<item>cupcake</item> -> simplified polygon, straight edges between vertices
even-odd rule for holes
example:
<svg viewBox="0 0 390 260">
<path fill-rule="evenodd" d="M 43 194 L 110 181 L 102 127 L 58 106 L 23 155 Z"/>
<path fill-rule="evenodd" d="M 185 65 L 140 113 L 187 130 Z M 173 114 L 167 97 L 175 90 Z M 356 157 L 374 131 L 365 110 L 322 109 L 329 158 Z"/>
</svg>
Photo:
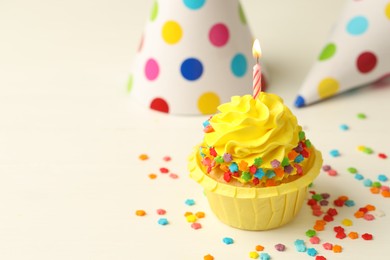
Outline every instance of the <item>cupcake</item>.
<svg viewBox="0 0 390 260">
<path fill-rule="evenodd" d="M 203 123 L 204 137 L 203 141 L 195 147 L 189 158 L 189 165 L 190 177 L 203 187 L 211 208 L 217 217 L 224 223 L 236 228 L 248 230 L 266 230 L 279 227 L 291 221 L 299 211 L 306 197 L 308 187 L 319 174 L 322 163 L 321 153 L 315 149 L 298 123 L 296 118 L 280 97 L 274 94 L 261 92 L 256 99 L 249 95 L 232 97 L 230 102 L 223 104 L 218 107 L 219 112 Z"/>
</svg>

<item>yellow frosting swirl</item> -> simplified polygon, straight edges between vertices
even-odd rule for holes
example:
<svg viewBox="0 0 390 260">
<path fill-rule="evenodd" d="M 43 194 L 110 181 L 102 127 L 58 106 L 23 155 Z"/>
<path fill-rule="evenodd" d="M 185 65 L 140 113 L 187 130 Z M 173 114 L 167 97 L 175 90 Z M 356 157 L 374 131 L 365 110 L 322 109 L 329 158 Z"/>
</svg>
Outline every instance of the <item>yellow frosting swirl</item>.
<svg viewBox="0 0 390 260">
<path fill-rule="evenodd" d="M 205 145 L 214 147 L 218 154 L 230 153 L 234 159 L 240 159 L 252 164 L 255 158 L 261 157 L 263 161 L 262 167 L 270 167 L 270 162 L 275 159 L 282 161 L 292 149 L 296 147 L 299 141 L 299 133 L 302 129 L 298 124 L 296 118 L 285 104 L 281 98 L 274 94 L 261 92 L 256 100 L 251 95 L 239 96 L 232 96 L 231 102 L 220 105 L 217 109 L 221 112 L 213 116 L 209 121 L 215 131 L 205 134 L 204 141 Z"/>
</svg>

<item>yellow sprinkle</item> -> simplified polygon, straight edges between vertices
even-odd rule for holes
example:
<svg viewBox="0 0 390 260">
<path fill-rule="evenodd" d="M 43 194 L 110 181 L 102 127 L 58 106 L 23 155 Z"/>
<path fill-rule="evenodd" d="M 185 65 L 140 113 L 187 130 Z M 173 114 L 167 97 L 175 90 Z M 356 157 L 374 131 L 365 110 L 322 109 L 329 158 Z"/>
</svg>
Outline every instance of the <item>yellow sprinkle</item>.
<svg viewBox="0 0 390 260">
<path fill-rule="evenodd" d="M 190 215 L 186 216 L 187 223 L 188 222 L 192 223 L 196 222 L 197 218 L 195 215 Z"/>
<path fill-rule="evenodd" d="M 364 151 L 365 150 L 365 146 L 359 146 L 356 148 L 360 151 Z"/>
<path fill-rule="evenodd" d="M 347 219 L 342 220 L 342 225 L 347 226 L 352 226 L 353 224 L 352 220 L 345 218 Z"/>
<path fill-rule="evenodd" d="M 157 175 L 153 173 L 152 173 L 147 176 L 151 179 L 156 179 L 157 177 Z"/>
<path fill-rule="evenodd" d="M 136 210 L 135 214 L 138 216 L 145 216 L 146 214 L 147 213 L 143 210 Z"/>
<path fill-rule="evenodd" d="M 259 255 L 257 252 L 253 251 L 249 253 L 249 257 L 253 259 L 258 259 Z"/>
<path fill-rule="evenodd" d="M 185 218 L 186 217 L 190 215 L 194 215 L 193 214 L 192 212 L 188 212 L 188 211 L 184 213 Z"/>
</svg>

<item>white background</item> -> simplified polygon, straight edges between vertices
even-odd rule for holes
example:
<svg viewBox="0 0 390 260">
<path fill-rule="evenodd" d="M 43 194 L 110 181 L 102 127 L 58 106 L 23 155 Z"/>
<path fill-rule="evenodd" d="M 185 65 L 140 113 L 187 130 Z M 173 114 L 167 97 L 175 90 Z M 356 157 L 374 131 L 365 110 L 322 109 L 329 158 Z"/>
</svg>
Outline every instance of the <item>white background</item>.
<svg viewBox="0 0 390 260">
<path fill-rule="evenodd" d="M 194 145 L 202 140 L 202 123 L 206 117 L 177 117 L 154 112 L 139 106 L 128 98 L 126 87 L 130 67 L 151 7 L 151 1 L 98 0 L 40 1 L 17 0 L 13 1 L 1 0 L 0 5 L 0 259 L 203 259 L 204 255 L 211 254 L 217 259 L 249 259 L 248 254 L 260 243 L 274 259 L 314 259 L 306 254 L 296 252 L 293 243 L 296 238 L 305 239 L 305 232 L 313 226 L 315 220 L 306 204 L 293 222 L 279 229 L 263 232 L 240 231 L 226 226 L 214 218 L 199 186 L 188 178 L 186 158 Z M 241 0 L 255 37 L 261 38 L 265 63 L 272 76 L 269 91 L 279 94 L 292 109 L 311 140 L 323 153 L 325 161 L 340 173 L 336 178 L 322 173 L 312 188 L 318 192 L 330 192 L 332 200 L 345 194 L 355 201 L 356 207 L 339 209 L 339 215 L 320 235 L 321 241 L 342 245 L 345 249 L 340 255 L 324 250 L 321 245 L 313 246 L 329 259 L 365 259 L 385 253 L 390 223 L 390 216 L 380 217 L 371 222 L 355 219 L 352 213 L 369 203 L 390 215 L 389 200 L 379 195 L 373 195 L 345 169 L 354 165 L 364 177 L 375 180 L 380 173 L 390 176 L 389 160 L 378 159 L 377 152 L 390 154 L 389 125 L 389 85 L 365 87 L 303 109 L 291 107 L 299 87 L 326 40 L 329 31 L 339 14 L 345 1 L 333 0 L 268 1 L 262 0 Z M 344 218 L 352 219 L 354 224 L 346 230 L 374 234 L 374 241 L 336 239 L 332 227 L 340 224 Z M 204 227 L 199 230 L 192 230 L 183 215 L 187 211 L 204 211 L 207 217 L 199 221 Z M 157 208 L 168 210 L 166 217 L 171 223 L 166 226 L 157 225 Z M 180 176 L 176 181 L 159 173 L 158 169 L 164 166 Z M 376 152 L 370 156 L 357 150 L 358 145 L 368 145 Z M 228 246 L 221 242 L 224 236 L 234 237 L 235 243 Z M 277 252 L 273 246 L 280 242 L 287 246 L 286 252 Z M 142 218 L 134 216 L 137 209 L 144 209 L 149 214 Z M 337 148 L 342 156 L 333 159 L 328 152 Z M 195 199 L 196 205 L 189 207 L 183 203 L 188 198 Z M 141 162 L 137 156 L 146 152 L 151 159 Z M 351 130 L 343 132 L 339 129 L 340 124 L 348 124 Z M 355 116 L 360 112 L 367 114 L 367 120 L 360 120 Z M 146 176 L 153 172 L 159 176 L 152 181 Z M 166 163 L 161 159 L 168 154 L 173 160 Z"/>
</svg>

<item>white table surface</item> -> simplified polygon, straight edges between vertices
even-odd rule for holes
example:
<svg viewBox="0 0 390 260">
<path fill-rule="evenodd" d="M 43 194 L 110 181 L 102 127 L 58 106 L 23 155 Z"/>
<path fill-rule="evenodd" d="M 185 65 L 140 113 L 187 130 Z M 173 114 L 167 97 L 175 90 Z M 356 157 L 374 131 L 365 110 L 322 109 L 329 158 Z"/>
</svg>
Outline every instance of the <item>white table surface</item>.
<svg viewBox="0 0 390 260">
<path fill-rule="evenodd" d="M 206 117 L 178 117 L 151 111 L 133 102 L 126 93 L 126 83 L 130 68 L 152 1 L 109 0 L 29 1 L 25 0 L 9 1 L 0 1 L 0 259 L 203 259 L 203 255 L 210 254 L 217 259 L 249 259 L 248 253 L 258 244 L 262 244 L 273 259 L 315 259 L 306 254 L 296 252 L 293 243 L 295 239 L 306 239 L 305 232 L 313 226 L 315 218 L 306 204 L 293 222 L 279 229 L 262 232 L 241 231 L 224 225 L 213 216 L 199 186 L 188 178 L 186 159 L 193 146 L 202 139 L 202 123 Z M 292 109 L 311 140 L 323 152 L 324 160 L 340 173 L 333 178 L 322 172 L 312 190 L 331 193 L 331 200 L 345 194 L 355 201 L 356 207 L 339 209 L 339 214 L 320 235 L 321 241 L 342 245 L 345 249 L 340 255 L 324 250 L 321 245 L 312 246 L 329 259 L 364 259 L 386 253 L 389 239 L 390 215 L 389 199 L 374 195 L 345 170 L 354 165 L 365 178 L 376 179 L 379 174 L 390 176 L 389 160 L 378 159 L 377 153 L 382 152 L 390 155 L 389 121 L 390 101 L 390 83 L 381 87 L 366 87 L 304 109 L 294 109 L 292 104 L 300 84 L 318 53 L 345 1 L 328 0 L 312 1 L 270 1 L 241 0 L 255 36 L 261 35 L 264 58 L 272 77 L 269 91 L 279 94 Z M 353 219 L 353 225 L 346 230 L 374 234 L 374 241 L 336 239 L 332 227 L 341 223 L 344 218 Z M 355 210 L 370 203 L 387 214 L 370 222 L 352 217 Z M 199 222 L 204 226 L 199 230 L 193 230 L 183 216 L 186 211 L 204 211 L 207 216 Z M 157 208 L 167 209 L 166 217 L 171 223 L 166 226 L 157 225 Z M 167 167 L 180 177 L 176 180 L 157 172 L 160 167 Z M 371 147 L 376 153 L 369 155 L 356 150 L 359 145 Z M 236 243 L 228 246 L 222 243 L 222 237 L 233 237 Z M 288 249 L 284 252 L 277 252 L 273 246 L 282 242 Z M 334 148 L 341 152 L 341 157 L 333 158 L 328 154 Z M 135 216 L 136 209 L 144 209 L 148 214 L 144 217 Z M 183 202 L 190 197 L 197 203 L 190 208 Z M 137 156 L 142 153 L 149 154 L 150 160 L 140 161 Z M 340 124 L 350 125 L 350 131 L 340 131 Z M 367 119 L 359 120 L 356 115 L 361 112 L 367 114 Z M 151 181 L 147 175 L 153 172 L 159 176 Z M 166 162 L 161 158 L 171 155 L 172 161 Z"/>
</svg>

